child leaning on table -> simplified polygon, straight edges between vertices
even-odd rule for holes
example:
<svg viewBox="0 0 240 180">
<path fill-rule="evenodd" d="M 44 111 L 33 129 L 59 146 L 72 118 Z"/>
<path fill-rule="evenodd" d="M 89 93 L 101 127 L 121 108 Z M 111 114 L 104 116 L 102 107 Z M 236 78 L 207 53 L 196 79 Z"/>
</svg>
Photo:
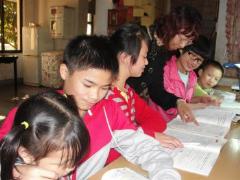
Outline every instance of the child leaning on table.
<svg viewBox="0 0 240 180">
<path fill-rule="evenodd" d="M 143 72 L 145 67 L 148 63 L 147 55 L 148 51 L 149 38 L 145 30 L 136 24 L 129 23 L 123 25 L 114 32 L 110 38 L 113 44 L 114 50 L 118 60 L 119 66 L 119 71 L 118 76 L 115 82 L 113 82 L 112 90 L 108 94 L 108 98 L 111 99 L 120 105 L 123 111 L 130 121 L 137 127 L 141 127 L 144 131 L 146 133 L 154 137 L 160 142 L 163 147 L 172 148 L 183 147 L 180 141 L 173 137 L 163 133 L 166 127 L 166 122 L 160 113 L 152 109 L 126 82 L 128 78 L 133 77 L 140 77 Z"/>
<path fill-rule="evenodd" d="M 212 60 L 203 64 L 198 71 L 198 78 L 197 83 L 195 87 L 194 96 L 209 96 L 213 95 L 214 91 L 214 89 L 213 89 L 218 83 L 223 76 L 224 72 L 224 70 L 221 64 L 218 62 L 214 60 Z"/>
<path fill-rule="evenodd" d="M 70 173 L 88 150 L 90 137 L 86 127 L 83 121 L 79 116 L 77 107 L 73 99 L 69 97 L 66 97 L 56 92 L 47 92 L 31 97 L 20 105 L 16 113 L 13 126 L 11 130 L 1 141 L 0 155 L 1 159 L 1 180 L 20 179 L 26 179 L 23 174 L 14 177 L 12 172 L 18 164 L 27 164 L 51 170 L 56 176 L 58 178 L 65 176 Z"/>
<path fill-rule="evenodd" d="M 73 95 L 77 104 L 80 116 L 83 118 L 90 135 L 90 150 L 86 155 L 84 160 L 69 177 L 72 179 L 86 179 L 105 166 L 109 153 L 112 148 L 116 150 L 129 161 L 135 164 L 140 165 L 143 169 L 147 170 L 151 179 L 172 180 L 177 180 L 181 179 L 179 173 L 173 169 L 173 160 L 165 151 L 158 141 L 144 134 L 141 130 L 137 130 L 133 124 L 129 122 L 119 105 L 105 98 L 111 84 L 118 74 L 118 62 L 108 39 L 96 36 L 79 36 L 70 41 L 64 52 L 64 60 L 60 67 L 60 73 L 61 77 L 64 81 L 63 90 L 58 92 Z M 32 166 L 22 165 L 17 167 L 21 173 L 29 176 L 29 178 L 39 176 L 51 179 L 47 173 L 39 174 L 40 169 Z M 11 118 L 6 119 L 11 127 Z M 14 118 L 14 112 L 10 115 Z"/>
</svg>

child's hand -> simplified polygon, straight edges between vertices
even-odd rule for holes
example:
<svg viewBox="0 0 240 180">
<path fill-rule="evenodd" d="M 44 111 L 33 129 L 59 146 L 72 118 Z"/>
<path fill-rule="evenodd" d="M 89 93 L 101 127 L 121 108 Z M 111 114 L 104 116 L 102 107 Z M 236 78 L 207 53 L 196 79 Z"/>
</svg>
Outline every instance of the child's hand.
<svg viewBox="0 0 240 180">
<path fill-rule="evenodd" d="M 180 140 L 179 140 L 176 138 L 172 136 L 167 135 L 162 133 L 159 133 L 155 132 L 155 137 L 160 143 L 163 147 L 170 148 L 170 149 L 181 148 L 183 147 L 183 145 Z"/>
<path fill-rule="evenodd" d="M 187 123 L 193 122 L 194 124 L 199 125 L 196 119 L 195 118 L 194 113 L 193 115 L 192 110 L 188 103 L 187 103 L 183 100 L 182 99 L 178 99 L 177 103 L 177 107 L 178 113 L 183 121 Z"/>
<path fill-rule="evenodd" d="M 223 100 L 224 99 L 214 98 L 213 99 L 211 105 L 216 106 L 220 106 Z"/>
<path fill-rule="evenodd" d="M 193 103 L 195 104 L 191 103 L 189 104 L 192 110 L 197 109 L 203 109 L 209 106 L 209 104 L 203 103 Z"/>
<path fill-rule="evenodd" d="M 17 165 L 16 168 L 13 169 L 13 176 L 18 179 L 29 180 L 57 180 L 59 178 L 57 174 L 55 172 L 51 171 L 42 168 L 36 167 L 38 166 L 26 165 Z"/>
</svg>

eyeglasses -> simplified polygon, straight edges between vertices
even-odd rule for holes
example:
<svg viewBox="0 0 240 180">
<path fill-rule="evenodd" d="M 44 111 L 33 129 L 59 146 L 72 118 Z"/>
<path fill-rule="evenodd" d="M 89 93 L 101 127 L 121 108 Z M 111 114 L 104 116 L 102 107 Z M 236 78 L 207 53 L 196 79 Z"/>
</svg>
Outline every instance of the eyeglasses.
<svg viewBox="0 0 240 180">
<path fill-rule="evenodd" d="M 190 51 L 188 51 L 188 53 L 190 56 L 192 61 L 196 62 L 197 64 L 201 64 L 204 60 L 204 59 L 199 57 L 199 56 L 194 53 Z"/>
</svg>

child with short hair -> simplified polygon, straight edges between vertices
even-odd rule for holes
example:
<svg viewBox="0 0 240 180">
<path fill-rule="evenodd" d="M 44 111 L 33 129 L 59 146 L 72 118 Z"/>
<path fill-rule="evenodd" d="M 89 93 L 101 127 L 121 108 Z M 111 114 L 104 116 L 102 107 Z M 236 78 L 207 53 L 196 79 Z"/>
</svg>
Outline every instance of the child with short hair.
<svg viewBox="0 0 240 180">
<path fill-rule="evenodd" d="M 214 60 L 211 60 L 206 63 L 203 64 L 198 71 L 198 78 L 197 83 L 195 87 L 194 96 L 203 96 L 210 95 L 210 97 L 213 93 L 213 89 L 218 83 L 222 77 L 224 73 L 224 70 L 221 64 L 218 62 Z"/>
<path fill-rule="evenodd" d="M 84 160 L 81 164 L 71 176 L 72 179 L 86 179 L 105 166 L 110 151 L 113 147 L 124 157 L 131 162 L 142 166 L 143 169 L 147 170 L 151 179 L 173 180 L 177 180 L 181 179 L 179 173 L 173 169 L 173 162 L 171 158 L 156 140 L 146 135 L 139 130 L 136 131 L 136 127 L 130 123 L 118 105 L 110 100 L 104 98 L 110 87 L 118 72 L 118 63 L 110 43 L 107 38 L 95 36 L 78 36 L 69 42 L 64 53 L 64 62 L 60 66 L 60 74 L 64 82 L 63 91 L 59 92 L 73 95 L 77 104 L 80 116 L 82 117 L 89 131 L 90 137 L 90 149 Z M 31 166 L 27 167 L 19 167 L 27 175 L 32 173 Z M 8 119 L 10 125 L 12 119 Z"/>
<path fill-rule="evenodd" d="M 46 92 L 29 98 L 19 106 L 14 119 L 14 123 L 11 130 L 1 141 L 0 155 L 1 159 L 1 179 L 4 180 L 16 179 L 17 178 L 24 179 L 24 175 L 20 173 L 20 177 L 13 177 L 13 171 L 18 164 L 27 164 L 53 171 L 57 175 L 56 179 L 65 176 L 71 172 L 86 153 L 89 146 L 89 135 L 87 129 L 79 115 L 77 106 L 70 97 L 67 98 L 56 92 Z"/>
<path fill-rule="evenodd" d="M 143 72 L 145 67 L 148 63 L 147 57 L 148 47 L 148 36 L 144 30 L 138 25 L 129 23 L 124 25 L 118 29 L 112 34 L 111 38 L 116 56 L 117 56 L 119 64 L 119 73 L 117 79 L 113 84 L 112 90 L 109 92 L 107 97 L 120 105 L 121 108 L 130 121 L 137 127 L 143 128 L 144 132 L 154 137 L 165 147 L 171 148 L 182 147 L 181 142 L 175 138 L 162 133 L 166 128 L 166 123 L 160 113 L 154 110 L 141 98 L 138 95 L 126 82 L 129 77 L 140 77 Z"/>
</svg>

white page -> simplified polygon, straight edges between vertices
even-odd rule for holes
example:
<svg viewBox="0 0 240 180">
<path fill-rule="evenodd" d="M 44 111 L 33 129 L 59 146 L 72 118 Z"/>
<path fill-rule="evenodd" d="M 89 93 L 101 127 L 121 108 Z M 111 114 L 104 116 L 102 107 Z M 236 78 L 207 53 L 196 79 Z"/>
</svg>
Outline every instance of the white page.
<svg viewBox="0 0 240 180">
<path fill-rule="evenodd" d="M 219 153 L 220 152 L 211 152 L 200 150 L 196 150 L 196 148 L 192 147 L 193 148 L 187 147 L 189 148 L 184 148 L 173 156 L 174 164 L 174 166 L 175 168 L 191 172 L 208 176 L 211 171 L 218 157 Z"/>
<path fill-rule="evenodd" d="M 227 101 L 223 101 L 220 106 L 221 107 L 226 108 L 230 108 L 238 110 L 239 114 L 240 112 L 240 103 L 236 101 L 231 102 Z"/>
<path fill-rule="evenodd" d="M 231 112 L 232 111 L 227 111 L 220 108 L 206 108 L 202 109 L 194 110 L 193 112 L 198 122 L 206 123 L 211 124 L 212 124 L 225 127 L 230 127 L 232 119 L 235 117 L 235 113 Z"/>
<path fill-rule="evenodd" d="M 221 107 L 213 106 L 209 106 L 208 109 L 210 109 L 222 111 L 233 113 L 235 115 L 240 115 L 240 107 L 238 108 L 225 107 L 219 106 Z"/>
<path fill-rule="evenodd" d="M 223 127 L 218 126 L 209 124 L 201 123 L 199 121 L 199 125 L 198 126 L 192 123 L 185 123 L 179 118 L 175 118 L 175 119 L 171 121 L 168 125 L 168 128 L 171 129 L 176 129 L 183 132 L 187 132 L 193 134 L 197 134 L 203 136 L 208 136 L 210 137 L 219 139 L 224 138 L 224 137 L 227 133 L 229 130 L 229 128 Z"/>
<path fill-rule="evenodd" d="M 197 144 L 191 147 L 193 147 L 197 149 L 208 151 L 219 152 L 224 144 L 225 144 L 227 140 L 226 139 L 222 139 L 212 138 L 204 136 L 192 134 L 188 133 L 187 131 L 183 132 L 176 130 L 167 128 L 164 133 L 168 135 L 169 135 L 173 136 L 177 138 L 184 144 L 184 149 L 185 147 L 187 148 L 193 144 Z"/>
</svg>

